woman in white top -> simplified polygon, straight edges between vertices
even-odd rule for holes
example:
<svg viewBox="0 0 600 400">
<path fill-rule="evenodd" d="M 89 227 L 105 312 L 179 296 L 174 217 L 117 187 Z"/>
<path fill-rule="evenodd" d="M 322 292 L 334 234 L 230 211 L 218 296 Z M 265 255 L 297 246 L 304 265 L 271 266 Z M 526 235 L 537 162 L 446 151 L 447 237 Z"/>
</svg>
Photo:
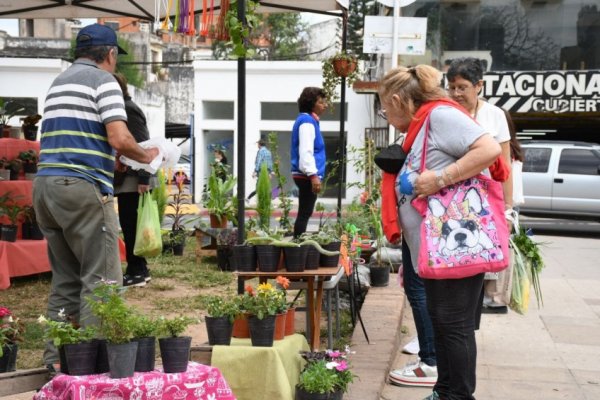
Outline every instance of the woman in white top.
<svg viewBox="0 0 600 400">
<path fill-rule="evenodd" d="M 480 93 L 483 88 L 483 69 L 479 60 L 471 57 L 453 59 L 447 72 L 448 86 L 448 92 L 451 98 L 461 104 L 482 127 L 494 137 L 501 147 L 503 156 L 507 164 L 511 166 L 510 139 L 510 133 L 508 123 L 503 110 L 487 102 L 479 97 Z M 498 274 L 498 279 L 486 280 L 484 288 L 483 313 L 508 313 L 507 303 L 509 299 L 505 298 L 501 283 L 511 272 L 508 268 Z M 503 184 L 503 191 L 506 209 L 511 209 L 513 201 L 513 192 L 512 173 Z"/>
</svg>

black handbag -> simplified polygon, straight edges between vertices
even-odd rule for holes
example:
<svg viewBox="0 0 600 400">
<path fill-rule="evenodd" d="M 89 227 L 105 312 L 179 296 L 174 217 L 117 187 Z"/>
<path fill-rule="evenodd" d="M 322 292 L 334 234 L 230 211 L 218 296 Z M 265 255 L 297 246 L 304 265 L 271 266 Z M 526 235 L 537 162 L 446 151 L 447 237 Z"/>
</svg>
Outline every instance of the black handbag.
<svg viewBox="0 0 600 400">
<path fill-rule="evenodd" d="M 374 160 L 376 165 L 385 172 L 395 174 L 399 172 L 403 165 L 406 159 L 407 155 L 400 145 L 396 143 L 394 143 L 383 149 L 375 156 Z"/>
</svg>

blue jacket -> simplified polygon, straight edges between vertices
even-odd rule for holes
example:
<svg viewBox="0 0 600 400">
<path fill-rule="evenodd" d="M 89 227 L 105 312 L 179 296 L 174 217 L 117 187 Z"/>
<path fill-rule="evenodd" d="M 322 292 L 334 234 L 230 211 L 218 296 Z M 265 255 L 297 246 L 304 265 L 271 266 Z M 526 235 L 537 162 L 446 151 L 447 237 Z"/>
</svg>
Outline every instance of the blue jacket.
<svg viewBox="0 0 600 400">
<path fill-rule="evenodd" d="M 299 132 L 301 124 L 309 123 L 314 126 L 315 134 L 313 149 L 313 153 L 318 176 L 322 180 L 325 175 L 326 160 L 325 145 L 323 138 L 321 134 L 319 122 L 311 115 L 306 113 L 302 113 L 298 115 L 293 127 L 291 142 L 291 170 L 293 175 L 305 175 L 309 176 L 313 174 L 308 174 L 300 169 L 299 148 Z"/>
</svg>

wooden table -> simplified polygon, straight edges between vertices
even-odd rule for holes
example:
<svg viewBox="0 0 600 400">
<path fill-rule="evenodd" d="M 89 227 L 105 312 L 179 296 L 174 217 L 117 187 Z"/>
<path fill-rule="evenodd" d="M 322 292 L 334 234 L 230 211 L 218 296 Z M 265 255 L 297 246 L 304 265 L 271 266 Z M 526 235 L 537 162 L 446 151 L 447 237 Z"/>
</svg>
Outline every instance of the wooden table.
<svg viewBox="0 0 600 400">
<path fill-rule="evenodd" d="M 310 327 L 311 336 L 308 340 L 310 346 L 313 351 L 318 351 L 320 347 L 320 324 L 323 295 L 323 284 L 325 278 L 334 276 L 339 272 L 342 267 L 338 266 L 336 267 L 323 267 L 313 270 L 306 270 L 302 272 L 289 272 L 286 270 L 280 270 L 273 272 L 249 271 L 251 272 L 241 271 L 236 271 L 237 276 L 243 279 L 248 279 L 258 277 L 261 282 L 265 282 L 267 279 L 282 276 L 292 280 L 304 279 L 307 283 L 307 289 L 308 299 L 307 310 Z M 315 281 L 317 277 L 322 278 L 317 280 L 316 291 L 315 290 Z"/>
</svg>

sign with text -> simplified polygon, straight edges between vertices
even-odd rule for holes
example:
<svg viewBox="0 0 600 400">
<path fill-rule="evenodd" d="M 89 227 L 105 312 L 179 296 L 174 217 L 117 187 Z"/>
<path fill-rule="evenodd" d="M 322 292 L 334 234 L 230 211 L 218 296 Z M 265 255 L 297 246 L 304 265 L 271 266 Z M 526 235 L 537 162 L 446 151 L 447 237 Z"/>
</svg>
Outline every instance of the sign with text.
<svg viewBox="0 0 600 400">
<path fill-rule="evenodd" d="M 514 72 L 491 72 L 484 75 L 484 89 L 482 94 L 489 102 L 507 110 L 518 113 L 535 112 L 570 113 L 578 113 L 600 112 L 600 71 L 570 71 Z"/>
</svg>

